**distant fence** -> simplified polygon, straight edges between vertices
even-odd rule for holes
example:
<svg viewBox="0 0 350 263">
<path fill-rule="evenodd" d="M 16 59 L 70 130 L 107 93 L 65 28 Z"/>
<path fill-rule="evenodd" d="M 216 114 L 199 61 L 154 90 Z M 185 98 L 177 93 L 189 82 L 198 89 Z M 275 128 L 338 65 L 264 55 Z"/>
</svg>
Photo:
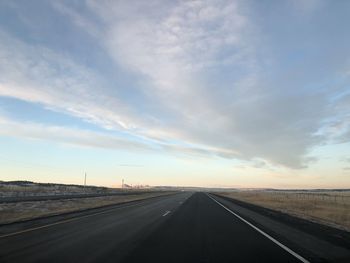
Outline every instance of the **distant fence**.
<svg viewBox="0 0 350 263">
<path fill-rule="evenodd" d="M 315 193 L 295 192 L 269 192 L 273 197 L 273 198 L 294 199 L 306 200 L 323 201 L 327 201 L 337 203 L 349 204 L 350 202 L 350 196 L 346 195 L 335 194 L 321 193 Z"/>
</svg>

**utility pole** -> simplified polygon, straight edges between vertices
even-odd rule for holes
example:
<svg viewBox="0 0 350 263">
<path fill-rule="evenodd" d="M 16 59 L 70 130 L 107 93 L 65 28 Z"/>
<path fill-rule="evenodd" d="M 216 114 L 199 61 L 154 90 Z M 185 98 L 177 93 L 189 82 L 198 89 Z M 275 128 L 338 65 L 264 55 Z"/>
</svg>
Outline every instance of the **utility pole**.
<svg viewBox="0 0 350 263">
<path fill-rule="evenodd" d="M 122 190 L 124 187 L 124 179 L 122 179 Z"/>
<path fill-rule="evenodd" d="M 84 183 L 84 187 L 86 187 L 86 177 L 87 175 L 85 171 Z"/>
</svg>

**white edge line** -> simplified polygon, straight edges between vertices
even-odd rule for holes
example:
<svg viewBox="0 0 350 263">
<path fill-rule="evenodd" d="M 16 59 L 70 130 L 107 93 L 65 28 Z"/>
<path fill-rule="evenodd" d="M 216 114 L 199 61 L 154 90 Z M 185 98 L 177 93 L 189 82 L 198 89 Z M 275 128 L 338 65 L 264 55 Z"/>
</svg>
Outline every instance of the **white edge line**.
<svg viewBox="0 0 350 263">
<path fill-rule="evenodd" d="M 278 241 L 274 238 L 263 231 L 246 220 L 219 202 L 211 196 L 212 195 L 207 194 L 208 197 L 214 201 L 219 205 L 241 220 L 242 221 L 247 224 L 260 233 L 276 244 L 289 253 L 298 259 L 302 262 L 307 263 L 309 263 L 309 261 L 304 258 L 289 248 Z"/>
</svg>

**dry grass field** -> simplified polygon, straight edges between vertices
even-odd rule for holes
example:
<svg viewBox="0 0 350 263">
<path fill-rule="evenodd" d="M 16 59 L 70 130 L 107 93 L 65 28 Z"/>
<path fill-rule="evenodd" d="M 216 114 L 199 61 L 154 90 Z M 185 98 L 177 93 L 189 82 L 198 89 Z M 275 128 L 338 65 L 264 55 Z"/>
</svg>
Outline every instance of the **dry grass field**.
<svg viewBox="0 0 350 263">
<path fill-rule="evenodd" d="M 108 205 L 121 203 L 130 201 L 139 200 L 156 196 L 165 195 L 170 193 L 168 192 L 160 192 L 156 193 L 146 193 L 134 195 L 133 194 L 127 195 L 102 197 L 86 198 L 71 199 L 47 201 L 23 202 L 12 203 L 8 203 L 0 204 L 0 224 L 8 223 L 26 220 L 40 217 L 60 214 L 68 212 L 76 211 Z"/>
<path fill-rule="evenodd" d="M 306 219 L 339 228 L 345 230 L 350 231 L 350 191 L 335 191 L 303 192 L 275 191 L 235 191 L 233 192 L 226 192 L 216 193 L 218 194 L 236 199 L 268 208 L 286 213 Z"/>
<path fill-rule="evenodd" d="M 103 187 L 88 186 L 84 187 L 79 185 L 50 184 L 44 184 L 29 182 L 22 181 L 16 182 L 0 182 L 0 197 L 14 197 L 29 196 L 48 195 L 71 194 L 81 194 L 106 193 L 115 191 L 115 189 Z"/>
</svg>

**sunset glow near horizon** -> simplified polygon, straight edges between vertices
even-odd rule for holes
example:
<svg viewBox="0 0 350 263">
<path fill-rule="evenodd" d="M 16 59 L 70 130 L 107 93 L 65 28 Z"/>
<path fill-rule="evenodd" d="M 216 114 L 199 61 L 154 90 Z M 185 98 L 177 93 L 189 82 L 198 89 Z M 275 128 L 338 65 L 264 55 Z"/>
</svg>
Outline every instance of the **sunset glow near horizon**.
<svg viewBox="0 0 350 263">
<path fill-rule="evenodd" d="M 119 186 L 123 178 L 127 184 L 218 187 L 299 188 L 350 188 L 350 1 L 107 1 L 103 0 L 69 1 L 5 1 L 0 3 L 0 180 L 25 180 L 44 182 L 82 184 L 85 171 L 90 185 Z"/>
</svg>

